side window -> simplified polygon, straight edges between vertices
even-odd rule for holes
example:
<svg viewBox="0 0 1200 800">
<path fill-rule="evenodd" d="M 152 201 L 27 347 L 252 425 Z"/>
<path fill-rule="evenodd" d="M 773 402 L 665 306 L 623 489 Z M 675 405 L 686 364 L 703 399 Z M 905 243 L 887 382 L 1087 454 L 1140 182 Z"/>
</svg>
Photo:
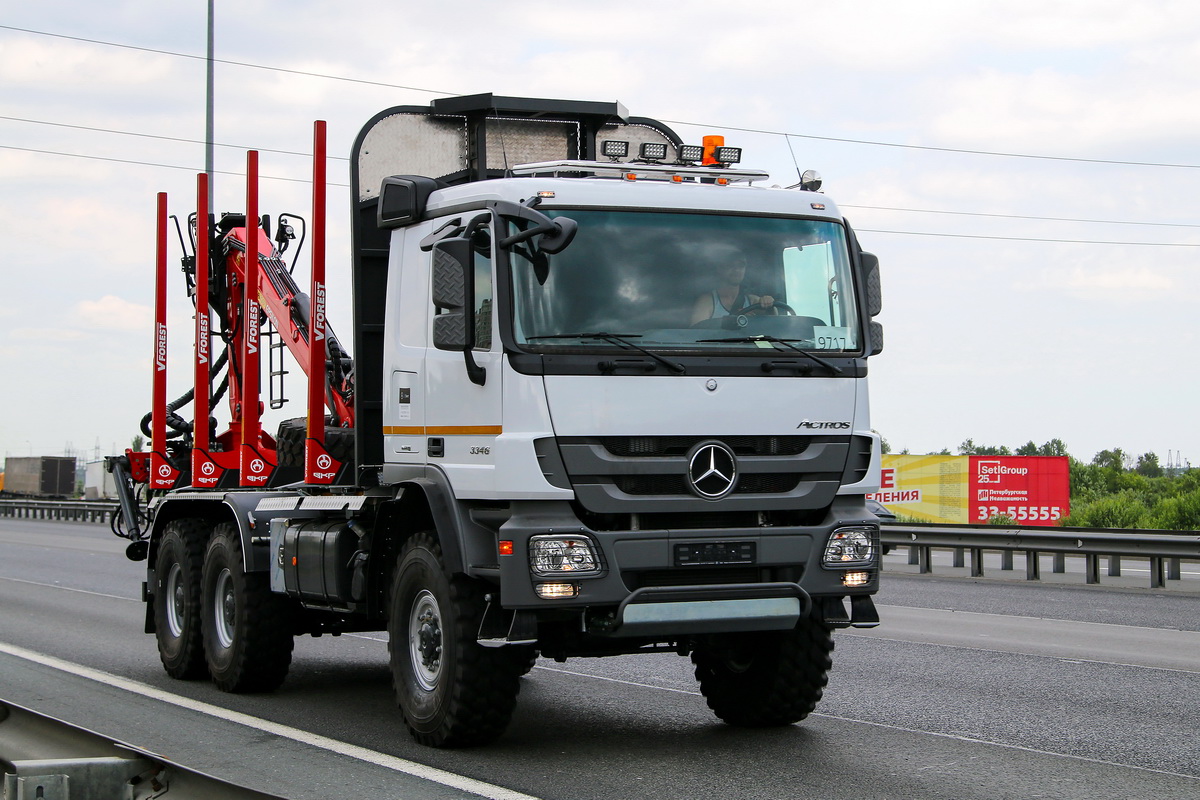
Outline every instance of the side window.
<svg viewBox="0 0 1200 800">
<path fill-rule="evenodd" d="M 492 326 L 493 292 L 492 269 L 493 265 L 490 230 L 485 227 L 477 230 L 472 236 L 472 245 L 475 280 L 474 287 L 475 350 L 490 350 L 492 346 Z"/>
</svg>

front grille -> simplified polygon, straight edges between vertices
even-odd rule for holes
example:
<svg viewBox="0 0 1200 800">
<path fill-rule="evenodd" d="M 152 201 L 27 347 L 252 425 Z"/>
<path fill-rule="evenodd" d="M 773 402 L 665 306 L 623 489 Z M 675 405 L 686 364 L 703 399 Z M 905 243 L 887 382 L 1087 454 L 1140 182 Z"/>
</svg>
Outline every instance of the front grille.
<svg viewBox="0 0 1200 800">
<path fill-rule="evenodd" d="M 574 503 L 575 512 L 589 529 L 596 531 L 659 530 L 710 530 L 736 528 L 751 529 L 762 527 L 795 527 L 819 525 L 823 519 L 825 512 L 823 508 L 776 511 L 716 511 L 708 510 L 685 512 L 651 513 L 640 513 L 636 515 L 637 525 L 631 514 L 600 514 L 591 512 L 578 503 Z"/>
<path fill-rule="evenodd" d="M 710 440 L 714 437 L 676 436 L 636 436 L 632 437 L 604 437 L 602 441 L 604 448 L 611 454 L 622 457 L 676 457 L 685 456 L 700 442 Z M 811 437 L 797 436 L 723 436 L 718 438 L 728 446 L 739 456 L 792 456 L 802 454 L 810 445 Z"/>
<path fill-rule="evenodd" d="M 623 492 L 630 495 L 678 495 L 690 493 L 686 477 L 679 475 L 622 475 L 614 477 L 614 484 Z M 733 494 L 775 494 L 788 492 L 794 489 L 799 483 L 801 476 L 796 474 L 751 473 L 740 475 L 733 490 Z"/>
<path fill-rule="evenodd" d="M 650 514 L 707 511 L 709 504 L 716 504 L 724 511 L 758 511 L 811 510 L 828 508 L 846 470 L 850 436 L 739 435 L 671 436 L 562 437 L 557 440 L 565 473 L 581 504 L 592 512 Z M 715 501 L 698 495 L 689 481 L 689 456 L 701 443 L 719 441 L 731 449 L 737 462 L 737 478 L 732 490 Z"/>
</svg>

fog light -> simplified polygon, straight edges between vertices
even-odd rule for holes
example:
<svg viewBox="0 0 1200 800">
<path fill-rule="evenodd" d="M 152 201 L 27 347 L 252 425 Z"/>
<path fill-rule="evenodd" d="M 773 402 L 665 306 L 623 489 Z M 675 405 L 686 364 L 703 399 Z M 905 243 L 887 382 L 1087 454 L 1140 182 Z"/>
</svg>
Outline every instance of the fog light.
<svg viewBox="0 0 1200 800">
<path fill-rule="evenodd" d="M 529 560 L 531 572 L 540 577 L 552 577 L 586 575 L 592 575 L 600 572 L 600 563 L 595 550 L 588 538 L 579 536 L 553 535 L 542 535 L 532 537 L 529 544 Z"/>
<path fill-rule="evenodd" d="M 840 528 L 831 533 L 824 552 L 823 565 L 829 567 L 864 566 L 873 564 L 876 558 L 878 533 L 876 528 L 864 526 Z"/>
<path fill-rule="evenodd" d="M 580 589 L 579 584 L 569 583 L 539 583 L 534 586 L 535 593 L 542 599 L 568 599 L 573 598 L 579 595 Z"/>
<path fill-rule="evenodd" d="M 843 575 L 843 585 L 846 587 L 861 587 L 868 584 L 872 574 L 868 572 L 848 572 Z"/>
</svg>

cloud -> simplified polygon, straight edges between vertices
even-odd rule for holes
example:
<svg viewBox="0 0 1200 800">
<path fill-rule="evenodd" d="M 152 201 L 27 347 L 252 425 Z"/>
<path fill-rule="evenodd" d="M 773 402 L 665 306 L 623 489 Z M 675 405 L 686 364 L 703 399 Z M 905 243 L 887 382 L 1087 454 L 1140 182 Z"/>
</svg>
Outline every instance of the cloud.
<svg viewBox="0 0 1200 800">
<path fill-rule="evenodd" d="M 153 312 L 151 307 L 130 302 L 114 295 L 106 295 L 97 300 L 82 300 L 74 305 L 74 317 L 83 327 L 94 330 L 105 330 L 125 332 L 133 331 L 144 332 L 152 330 Z"/>
<path fill-rule="evenodd" d="M 8 331 L 8 335 L 12 340 L 45 344 L 80 341 L 87 338 L 87 334 L 79 330 L 67 328 L 52 328 L 42 327 L 38 328 L 26 327 L 20 327 Z"/>
</svg>

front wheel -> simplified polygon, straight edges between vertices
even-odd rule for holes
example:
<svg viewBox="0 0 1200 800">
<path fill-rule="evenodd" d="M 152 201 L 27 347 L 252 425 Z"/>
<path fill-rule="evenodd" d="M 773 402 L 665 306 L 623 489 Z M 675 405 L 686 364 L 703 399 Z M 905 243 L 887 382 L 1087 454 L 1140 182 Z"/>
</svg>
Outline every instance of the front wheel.
<svg viewBox="0 0 1200 800">
<path fill-rule="evenodd" d="M 711 710 L 726 723 L 741 727 L 762 727 L 787 725 L 800 721 L 815 709 L 826 685 L 834 645 L 831 632 L 821 621 L 809 617 L 801 620 L 795 629 L 787 631 L 732 634 L 715 639 L 693 652 L 692 656 L 697 680 Z"/>
<path fill-rule="evenodd" d="M 232 523 L 223 523 L 217 527 L 204 556 L 202 625 L 205 657 L 210 675 L 219 689 L 235 693 L 271 691 L 281 685 L 289 669 L 293 648 L 292 609 L 288 598 L 270 592 L 267 575 L 260 573 L 249 573 L 245 570 L 241 545 L 237 530 Z"/>
<path fill-rule="evenodd" d="M 431 533 L 416 533 L 405 545 L 398 558 L 392 586 L 388 629 L 390 661 L 397 701 L 413 738 L 423 744 L 442 748 L 486 744 L 501 735 L 509 723 L 519 690 L 520 664 L 501 650 L 481 647 L 475 640 L 484 609 L 483 591 L 478 582 L 460 576 L 450 580 L 444 568 L 440 546 Z"/>
</svg>

